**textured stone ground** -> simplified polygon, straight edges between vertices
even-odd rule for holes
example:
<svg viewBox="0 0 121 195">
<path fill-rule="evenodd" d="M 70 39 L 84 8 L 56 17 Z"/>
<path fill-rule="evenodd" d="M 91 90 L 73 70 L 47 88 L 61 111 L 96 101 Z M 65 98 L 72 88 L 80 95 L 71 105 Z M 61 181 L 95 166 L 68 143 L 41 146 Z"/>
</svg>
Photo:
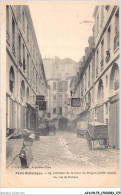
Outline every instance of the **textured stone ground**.
<svg viewBox="0 0 121 195">
<path fill-rule="evenodd" d="M 56 135 L 52 136 L 40 136 L 40 140 L 38 141 L 34 141 L 32 148 L 33 157 L 33 161 L 31 163 L 30 167 L 41 167 L 62 168 L 71 167 L 80 168 L 85 167 L 92 168 L 97 167 L 101 169 L 102 168 L 118 168 L 119 164 L 119 151 L 120 150 L 108 148 L 110 149 L 101 148 L 98 143 L 95 144 L 95 148 L 93 150 L 89 150 L 88 146 L 87 145 L 86 139 L 82 138 L 77 138 L 76 134 L 67 132 L 65 133 L 61 132 L 63 133 L 57 133 Z M 14 154 L 12 153 L 10 154 L 8 159 L 7 160 L 7 164 L 10 164 L 8 168 L 20 167 L 20 161 L 18 157 L 13 161 L 13 159 L 16 155 L 20 151 L 21 143 L 16 140 L 10 140 L 10 144 L 16 145 L 16 147 L 14 147 Z"/>
</svg>

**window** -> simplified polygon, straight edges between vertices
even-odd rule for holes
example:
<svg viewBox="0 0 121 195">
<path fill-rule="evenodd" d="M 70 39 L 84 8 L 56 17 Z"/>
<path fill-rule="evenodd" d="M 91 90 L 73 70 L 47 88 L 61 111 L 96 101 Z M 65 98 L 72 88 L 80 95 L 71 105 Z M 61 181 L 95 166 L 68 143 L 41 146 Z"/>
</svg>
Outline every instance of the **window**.
<svg viewBox="0 0 121 195">
<path fill-rule="evenodd" d="M 100 71 L 104 70 L 103 69 L 103 62 L 104 50 L 104 38 L 101 42 L 101 59 L 100 66 L 101 64 Z"/>
<path fill-rule="evenodd" d="M 106 103 L 105 106 L 105 114 L 108 115 L 108 103 Z"/>
<path fill-rule="evenodd" d="M 12 51 L 15 55 L 15 22 L 13 18 L 12 19 Z"/>
<path fill-rule="evenodd" d="M 20 95 L 22 102 L 24 100 L 25 96 L 25 85 L 23 79 L 21 83 Z"/>
<path fill-rule="evenodd" d="M 29 78 L 29 55 L 27 53 L 27 78 Z"/>
<path fill-rule="evenodd" d="M 29 102 L 29 88 L 27 86 L 27 102 Z"/>
<path fill-rule="evenodd" d="M 99 13 L 97 16 L 97 36 L 99 32 Z"/>
<path fill-rule="evenodd" d="M 53 114 L 56 114 L 56 108 L 53 109 Z"/>
<path fill-rule="evenodd" d="M 21 62 L 21 38 L 19 34 L 18 41 L 18 48 L 19 52 L 18 50 L 19 60 L 19 65 L 21 66 L 22 65 Z"/>
<path fill-rule="evenodd" d="M 115 15 L 115 34 L 118 34 L 119 32 L 119 8 Z"/>
<path fill-rule="evenodd" d="M 108 85 L 108 76 L 106 74 L 106 88 Z"/>
<path fill-rule="evenodd" d="M 8 34 L 9 32 L 9 7 L 10 6 L 6 5 L 6 30 Z"/>
<path fill-rule="evenodd" d="M 119 48 L 119 8 L 115 15 L 115 31 L 114 44 L 114 51 L 118 46 Z"/>
<path fill-rule="evenodd" d="M 103 23 L 104 19 L 104 5 L 102 5 L 101 8 L 101 25 Z"/>
<path fill-rule="evenodd" d="M 29 44 L 29 27 L 27 23 L 27 40 Z"/>
<path fill-rule="evenodd" d="M 106 5 L 105 8 L 107 11 L 108 12 L 110 8 L 110 5 Z"/>
<path fill-rule="evenodd" d="M 54 95 L 53 98 L 53 100 L 56 100 L 56 95 Z"/>
<path fill-rule="evenodd" d="M 25 62 L 26 64 L 25 59 L 25 45 L 23 43 L 23 69 L 25 72 L 26 66 L 26 65 Z"/>
<path fill-rule="evenodd" d="M 65 92 L 66 92 L 68 87 L 67 84 L 67 82 L 65 81 L 63 82 L 62 83 L 62 88 L 63 86 L 62 91 Z"/>
<path fill-rule="evenodd" d="M 88 86 L 90 86 L 90 64 L 89 66 L 89 71 L 88 82 Z"/>
<path fill-rule="evenodd" d="M 14 70 L 12 66 L 11 66 L 10 70 L 9 79 L 9 87 L 11 92 L 13 92 L 14 87 L 15 85 L 15 81 Z"/>
<path fill-rule="evenodd" d="M 59 94 L 59 103 L 62 103 L 62 95 Z"/>
<path fill-rule="evenodd" d="M 110 46 L 111 42 L 110 44 L 111 40 L 111 27 L 109 27 L 107 33 L 107 45 L 106 58 L 106 62 L 107 64 L 110 59 Z"/>
<path fill-rule="evenodd" d="M 36 90 L 38 90 L 38 78 L 36 73 Z"/>
<path fill-rule="evenodd" d="M 101 42 L 101 60 L 103 60 L 104 52 L 104 38 Z"/>
<path fill-rule="evenodd" d="M 98 91 L 98 98 L 100 103 L 103 101 L 104 95 L 103 83 L 101 79 L 99 82 Z"/>
<path fill-rule="evenodd" d="M 53 82 L 53 90 L 56 90 L 56 82 Z"/>
<path fill-rule="evenodd" d="M 96 76 L 98 76 L 98 67 L 99 55 L 99 51 L 97 49 L 97 51 L 96 64 Z"/>
<path fill-rule="evenodd" d="M 23 22 L 23 30 L 25 30 L 25 15 L 23 10 L 22 16 L 23 20 L 22 18 Z"/>
<path fill-rule="evenodd" d="M 57 114 L 62 115 L 62 107 L 59 107 L 59 113 Z"/>
<path fill-rule="evenodd" d="M 107 33 L 107 50 L 111 49 L 110 48 L 110 44 L 111 36 L 111 27 L 109 27 Z"/>
<path fill-rule="evenodd" d="M 85 93 L 86 91 L 86 72 L 85 74 Z"/>
<path fill-rule="evenodd" d="M 58 91 L 61 92 L 62 92 L 62 83 L 59 83 Z"/>
</svg>

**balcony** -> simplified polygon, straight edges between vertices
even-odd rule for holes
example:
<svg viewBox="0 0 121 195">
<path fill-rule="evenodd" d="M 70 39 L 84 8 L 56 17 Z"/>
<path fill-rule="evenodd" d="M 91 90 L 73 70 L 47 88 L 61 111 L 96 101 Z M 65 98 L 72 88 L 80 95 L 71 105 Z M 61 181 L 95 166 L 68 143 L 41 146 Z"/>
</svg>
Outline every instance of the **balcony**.
<svg viewBox="0 0 121 195">
<path fill-rule="evenodd" d="M 110 59 L 110 50 L 109 48 L 106 52 L 106 60 L 105 58 L 106 62 L 107 63 L 108 63 Z"/>
<path fill-rule="evenodd" d="M 104 67 L 104 62 L 103 57 L 100 63 L 101 67 L 100 66 L 100 71 L 102 71 Z"/>
<path fill-rule="evenodd" d="M 96 69 L 96 77 L 98 77 L 98 66 Z"/>
<path fill-rule="evenodd" d="M 15 43 L 13 41 L 12 46 L 12 52 L 14 55 L 15 57 Z"/>
<path fill-rule="evenodd" d="M 119 45 L 119 34 L 118 32 L 114 38 L 114 51 Z"/>
</svg>

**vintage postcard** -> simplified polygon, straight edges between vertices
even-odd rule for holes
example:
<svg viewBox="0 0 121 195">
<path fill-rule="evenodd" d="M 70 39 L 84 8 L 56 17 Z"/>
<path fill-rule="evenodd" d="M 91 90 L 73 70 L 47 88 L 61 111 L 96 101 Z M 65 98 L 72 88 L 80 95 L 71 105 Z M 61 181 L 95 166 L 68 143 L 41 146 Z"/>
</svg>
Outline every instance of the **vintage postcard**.
<svg viewBox="0 0 121 195">
<path fill-rule="evenodd" d="M 1 1 L 1 104 L 2 150 L 1 155 L 2 179 L 1 183 L 3 188 L 120 188 L 120 136 L 119 103 L 120 81 L 119 32 L 119 1 Z"/>
</svg>

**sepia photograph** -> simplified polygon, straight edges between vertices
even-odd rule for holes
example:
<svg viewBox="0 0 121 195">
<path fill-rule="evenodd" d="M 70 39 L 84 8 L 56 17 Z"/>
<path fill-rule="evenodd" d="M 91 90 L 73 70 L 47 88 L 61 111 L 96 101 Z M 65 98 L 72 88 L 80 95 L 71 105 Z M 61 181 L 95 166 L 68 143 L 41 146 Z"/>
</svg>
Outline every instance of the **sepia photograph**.
<svg viewBox="0 0 121 195">
<path fill-rule="evenodd" d="M 119 101 L 120 85 L 119 28 L 119 1 L 42 1 L 2 1 L 1 4 L 1 56 L 2 60 L 1 67 L 1 106 L 2 110 L 1 119 L 2 135 L 1 164 L 2 178 L 1 183 L 3 188 L 92 188 L 120 188 L 120 121 L 119 117 L 120 107 Z"/>
</svg>

